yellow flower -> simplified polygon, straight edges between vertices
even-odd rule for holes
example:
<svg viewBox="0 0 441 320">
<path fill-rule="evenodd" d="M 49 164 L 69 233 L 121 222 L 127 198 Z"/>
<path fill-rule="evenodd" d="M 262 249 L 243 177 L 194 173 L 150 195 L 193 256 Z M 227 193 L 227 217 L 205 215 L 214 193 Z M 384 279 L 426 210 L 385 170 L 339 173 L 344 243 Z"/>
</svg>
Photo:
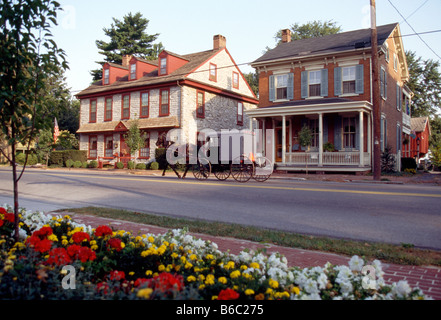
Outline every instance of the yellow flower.
<svg viewBox="0 0 441 320">
<path fill-rule="evenodd" d="M 190 255 L 189 259 L 192 260 L 197 260 L 197 258 L 196 254 L 191 254 L 193 255 Z"/>
<path fill-rule="evenodd" d="M 56 235 L 54 234 L 52 234 L 47 237 L 49 241 L 50 240 L 56 242 L 58 242 L 58 239 Z"/>
<path fill-rule="evenodd" d="M 184 267 L 187 269 L 191 269 L 193 266 L 191 263 L 187 262 Z"/>
<path fill-rule="evenodd" d="M 274 295 L 276 299 L 278 299 L 289 298 L 290 296 L 288 292 L 284 291 L 285 292 L 276 292 Z"/>
<path fill-rule="evenodd" d="M 219 279 L 218 277 L 218 282 L 223 283 L 221 284 L 226 284 L 227 283 L 227 279 L 224 277 L 220 277 Z"/>
<path fill-rule="evenodd" d="M 235 263 L 233 261 L 229 261 L 224 267 L 226 270 L 233 269 L 235 267 Z"/>
<path fill-rule="evenodd" d="M 145 273 L 146 276 L 148 276 L 152 275 L 153 272 L 151 270 L 147 270 Z"/>
<path fill-rule="evenodd" d="M 270 288 L 267 288 L 266 293 L 267 294 L 272 294 L 273 292 L 274 291 Z"/>
<path fill-rule="evenodd" d="M 214 258 L 215 257 L 211 254 L 207 254 L 206 259 L 209 260 L 213 260 Z"/>
<path fill-rule="evenodd" d="M 198 278 L 200 281 L 204 281 L 205 280 L 205 276 L 202 274 L 201 273 L 198 277 Z"/>
<path fill-rule="evenodd" d="M 158 266 L 158 271 L 163 272 L 165 270 L 165 266 L 161 264 L 161 265 Z"/>
<path fill-rule="evenodd" d="M 270 279 L 269 281 L 269 285 L 270 287 L 275 289 L 276 288 L 280 285 L 279 284 L 276 280 Z"/>
<path fill-rule="evenodd" d="M 136 272 L 130 271 L 129 274 L 131 276 L 133 276 L 135 273 Z"/>
<path fill-rule="evenodd" d="M 244 278 L 250 280 L 248 279 L 252 279 L 252 275 L 248 273 L 243 273 L 242 275 Z"/>
<path fill-rule="evenodd" d="M 254 290 L 250 289 L 246 289 L 245 292 L 246 295 L 254 295 L 255 291 L 254 293 Z"/>
<path fill-rule="evenodd" d="M 230 276 L 232 279 L 237 278 L 241 275 L 240 271 L 238 270 L 233 271 L 230 275 Z"/>
<path fill-rule="evenodd" d="M 212 300 L 217 300 L 218 298 L 218 296 L 212 296 Z"/>
<path fill-rule="evenodd" d="M 253 262 L 251 263 L 250 264 L 250 268 L 259 269 L 260 267 L 258 263 L 254 262 Z"/>
<path fill-rule="evenodd" d="M 291 291 L 297 295 L 300 294 L 300 289 L 297 287 L 293 287 Z"/>
<path fill-rule="evenodd" d="M 243 265 L 239 268 L 242 270 L 246 270 L 249 268 L 245 265 Z"/>
<path fill-rule="evenodd" d="M 191 275 L 187 277 L 187 281 L 189 282 L 193 282 L 197 280 L 196 279 L 193 275 Z"/>
<path fill-rule="evenodd" d="M 208 274 L 210 275 L 207 275 L 205 282 L 206 285 L 214 285 L 215 283 L 215 276 L 212 274 Z"/>
<path fill-rule="evenodd" d="M 175 259 L 179 256 L 178 254 L 174 252 L 174 253 L 171 254 L 171 256 L 174 260 Z"/>
<path fill-rule="evenodd" d="M 153 291 L 154 290 L 150 288 L 146 288 L 144 289 L 140 289 L 137 294 L 137 297 L 145 299 L 149 299 Z"/>
<path fill-rule="evenodd" d="M 149 242 L 152 243 L 154 242 L 154 238 L 151 236 L 149 236 L 148 239 Z"/>
</svg>

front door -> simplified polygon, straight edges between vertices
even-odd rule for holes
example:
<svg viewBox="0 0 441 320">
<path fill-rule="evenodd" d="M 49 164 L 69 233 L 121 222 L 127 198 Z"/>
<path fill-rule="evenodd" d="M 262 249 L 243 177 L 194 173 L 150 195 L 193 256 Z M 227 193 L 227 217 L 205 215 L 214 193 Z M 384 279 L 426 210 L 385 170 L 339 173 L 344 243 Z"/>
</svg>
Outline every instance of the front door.
<svg viewBox="0 0 441 320">
<path fill-rule="evenodd" d="M 124 135 L 122 134 L 121 133 L 120 140 L 120 157 L 130 157 L 129 150 L 125 141 Z"/>
<path fill-rule="evenodd" d="M 283 139 L 282 132 L 283 132 L 282 128 L 276 128 L 275 131 L 276 131 L 275 144 L 275 154 L 276 162 L 282 162 L 283 158 L 282 160 L 283 148 L 282 150 L 283 143 Z M 288 152 L 289 148 L 289 135 L 288 128 L 286 128 L 286 152 Z"/>
</svg>

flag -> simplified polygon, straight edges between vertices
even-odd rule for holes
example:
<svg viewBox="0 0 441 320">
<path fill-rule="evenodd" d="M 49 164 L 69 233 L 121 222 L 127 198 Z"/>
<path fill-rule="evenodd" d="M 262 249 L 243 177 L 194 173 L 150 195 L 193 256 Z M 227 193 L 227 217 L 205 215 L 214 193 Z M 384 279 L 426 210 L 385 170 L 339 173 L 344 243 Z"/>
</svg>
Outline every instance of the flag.
<svg viewBox="0 0 441 320">
<path fill-rule="evenodd" d="M 54 128 L 54 141 L 56 144 L 59 134 L 59 129 L 56 117 L 55 119 Z"/>
</svg>

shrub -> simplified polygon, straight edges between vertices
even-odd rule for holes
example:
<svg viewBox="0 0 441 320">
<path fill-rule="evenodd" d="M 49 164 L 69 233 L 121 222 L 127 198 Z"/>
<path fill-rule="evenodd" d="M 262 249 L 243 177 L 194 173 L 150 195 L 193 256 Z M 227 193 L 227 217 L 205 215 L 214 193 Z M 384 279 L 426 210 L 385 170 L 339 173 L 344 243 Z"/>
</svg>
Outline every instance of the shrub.
<svg viewBox="0 0 441 320">
<path fill-rule="evenodd" d="M 98 162 L 96 160 L 92 160 L 88 165 L 89 168 L 97 168 L 98 166 Z"/>
<path fill-rule="evenodd" d="M 81 162 L 83 161 L 74 161 L 73 166 L 75 168 L 81 168 L 83 163 Z"/>
<path fill-rule="evenodd" d="M 27 163 L 25 164 L 30 165 L 34 165 L 38 163 L 38 159 L 36 154 L 34 154 L 30 153 L 28 156 Z M 24 153 L 19 153 L 17 154 L 16 155 L 16 162 L 21 165 L 24 165 L 24 163 L 26 159 L 26 154 Z"/>
<path fill-rule="evenodd" d="M 133 161 L 128 161 L 127 167 L 129 168 L 127 169 L 135 169 L 135 162 Z"/>
<path fill-rule="evenodd" d="M 159 163 L 155 161 L 156 162 L 152 162 L 150 166 L 150 169 L 153 170 L 158 170 L 159 168 Z"/>
<path fill-rule="evenodd" d="M 21 165 L 23 165 L 25 161 L 25 154 L 23 153 L 20 153 L 16 154 L 16 162 Z"/>
<path fill-rule="evenodd" d="M 406 168 L 404 171 L 405 173 L 416 174 L 416 170 L 414 169 Z"/>
<path fill-rule="evenodd" d="M 412 169 L 416 170 L 417 168 L 417 164 L 415 159 L 413 158 L 402 158 L 401 160 L 401 164 L 402 168 L 401 169 L 402 171 L 406 171 L 406 169 Z"/>
<path fill-rule="evenodd" d="M 136 164 L 136 169 L 141 170 L 145 170 L 146 168 L 146 164 L 144 163 L 140 163 Z"/>
<path fill-rule="evenodd" d="M 74 164 L 74 161 L 72 159 L 68 159 L 67 161 L 66 159 L 66 166 L 67 168 L 71 168 Z"/>
<path fill-rule="evenodd" d="M 117 162 L 116 167 L 119 169 L 123 169 L 124 168 L 124 164 L 121 162 Z"/>
<path fill-rule="evenodd" d="M 88 162 L 86 161 L 82 163 L 82 168 L 88 168 Z"/>
<path fill-rule="evenodd" d="M 62 150 L 60 151 L 52 151 L 49 158 L 49 165 L 56 165 L 63 166 L 69 158 L 70 159 L 74 161 L 79 161 L 83 162 L 87 161 L 87 151 L 83 150 Z"/>
<path fill-rule="evenodd" d="M 166 149 L 164 148 L 159 148 L 155 149 L 155 159 L 159 166 L 159 169 L 163 170 L 164 169 L 167 167 L 168 163 L 166 157 Z M 154 169 L 152 170 L 156 170 L 158 169 Z"/>
</svg>

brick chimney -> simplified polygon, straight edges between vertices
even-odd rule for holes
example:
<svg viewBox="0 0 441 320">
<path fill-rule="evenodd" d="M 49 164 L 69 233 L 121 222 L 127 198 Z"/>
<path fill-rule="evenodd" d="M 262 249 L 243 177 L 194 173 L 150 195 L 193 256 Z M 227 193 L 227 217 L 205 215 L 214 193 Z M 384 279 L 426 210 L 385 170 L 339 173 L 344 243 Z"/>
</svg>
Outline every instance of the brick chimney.
<svg viewBox="0 0 441 320">
<path fill-rule="evenodd" d="M 285 29 L 283 30 L 282 31 L 282 43 L 286 43 L 291 42 L 291 30 L 289 29 Z"/>
<path fill-rule="evenodd" d="M 220 35 L 215 35 L 213 38 L 213 49 L 216 50 L 227 47 L 226 46 L 226 38 L 224 36 Z"/>
<path fill-rule="evenodd" d="M 123 55 L 122 60 L 122 66 L 125 67 L 129 68 L 129 63 L 132 58 L 132 55 Z"/>
</svg>

